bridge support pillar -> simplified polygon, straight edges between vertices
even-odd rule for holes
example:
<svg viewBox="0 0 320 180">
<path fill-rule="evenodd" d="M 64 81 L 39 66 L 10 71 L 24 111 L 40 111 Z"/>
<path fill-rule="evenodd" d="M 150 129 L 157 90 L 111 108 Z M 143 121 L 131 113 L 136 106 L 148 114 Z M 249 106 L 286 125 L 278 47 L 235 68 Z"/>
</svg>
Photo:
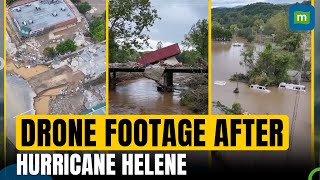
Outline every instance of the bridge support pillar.
<svg viewBox="0 0 320 180">
<path fill-rule="evenodd" d="M 166 91 L 172 91 L 173 89 L 172 90 L 173 86 L 173 73 L 171 72 L 166 72 L 164 75 L 164 84 Z"/>
<path fill-rule="evenodd" d="M 115 81 L 116 77 L 116 71 L 112 71 L 114 72 L 112 73 L 113 75 L 112 77 Z"/>
<path fill-rule="evenodd" d="M 111 73 L 109 70 L 109 87 L 114 88 L 116 84 L 116 71 L 112 71 Z"/>
</svg>

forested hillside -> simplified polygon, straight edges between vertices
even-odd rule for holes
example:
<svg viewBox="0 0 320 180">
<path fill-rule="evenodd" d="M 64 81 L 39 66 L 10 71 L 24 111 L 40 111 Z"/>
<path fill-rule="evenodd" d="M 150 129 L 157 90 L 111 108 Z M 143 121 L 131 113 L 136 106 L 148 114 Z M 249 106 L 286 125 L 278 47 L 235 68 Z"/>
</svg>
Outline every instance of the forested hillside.
<svg viewBox="0 0 320 180">
<path fill-rule="evenodd" d="M 288 14 L 289 4 L 275 4 L 265 3 L 259 2 L 261 3 L 250 4 L 245 6 L 232 8 L 212 8 L 212 24 L 213 38 L 216 39 L 230 40 L 232 37 L 232 35 L 237 35 L 245 38 L 251 41 L 255 40 L 253 36 L 259 32 L 265 35 L 269 35 L 273 34 L 275 30 L 273 21 L 275 16 L 282 12 L 287 18 Z M 301 4 L 310 4 L 310 1 L 306 1 Z"/>
</svg>

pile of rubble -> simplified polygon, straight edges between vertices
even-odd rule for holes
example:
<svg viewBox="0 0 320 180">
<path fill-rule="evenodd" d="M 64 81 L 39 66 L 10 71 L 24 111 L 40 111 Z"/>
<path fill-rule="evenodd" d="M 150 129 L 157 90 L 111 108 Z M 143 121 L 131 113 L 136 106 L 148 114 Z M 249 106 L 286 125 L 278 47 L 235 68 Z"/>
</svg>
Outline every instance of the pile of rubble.
<svg viewBox="0 0 320 180">
<path fill-rule="evenodd" d="M 63 60 L 53 62 L 51 66 L 55 69 L 59 68 L 65 65 L 69 66 L 73 71 L 81 71 L 86 77 L 86 82 L 97 78 L 102 74 L 106 72 L 106 60 L 105 62 L 106 57 L 105 50 L 106 46 L 105 42 L 103 43 L 97 44 L 93 44 L 77 51 L 78 52 L 72 53 L 75 55 L 70 57 Z"/>
<path fill-rule="evenodd" d="M 16 54 L 17 50 L 17 49 L 14 43 L 12 43 L 10 36 L 9 37 L 8 33 L 6 33 L 6 47 L 8 55 L 13 56 Z"/>
<path fill-rule="evenodd" d="M 175 57 L 172 57 L 165 60 L 161 61 L 160 61 L 156 64 L 147 66 L 145 69 L 144 74 L 143 72 L 144 77 L 151 79 L 158 83 L 159 85 L 163 86 L 164 84 L 163 85 L 164 72 L 166 68 L 173 67 L 177 67 L 182 66 L 182 63 L 178 61 Z"/>
<path fill-rule="evenodd" d="M 85 100 L 86 98 L 85 105 L 86 109 L 91 109 L 96 106 L 105 102 L 106 102 L 106 86 L 105 84 L 101 84 L 101 85 L 94 86 L 89 92 L 89 90 L 85 90 L 84 92 Z"/>
</svg>

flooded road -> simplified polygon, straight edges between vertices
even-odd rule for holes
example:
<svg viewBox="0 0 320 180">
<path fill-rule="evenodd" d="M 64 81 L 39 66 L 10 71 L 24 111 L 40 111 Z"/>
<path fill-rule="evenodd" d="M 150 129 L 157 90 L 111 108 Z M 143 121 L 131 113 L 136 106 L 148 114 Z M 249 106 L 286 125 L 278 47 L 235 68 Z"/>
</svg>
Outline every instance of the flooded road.
<svg viewBox="0 0 320 180">
<path fill-rule="evenodd" d="M 231 107 L 234 102 L 240 103 L 243 109 L 251 114 L 287 114 L 290 120 L 290 125 L 292 125 L 292 118 L 294 110 L 295 98 L 297 93 L 295 91 L 285 90 L 281 90 L 276 87 L 267 88 L 272 91 L 270 93 L 260 92 L 250 89 L 248 85 L 243 83 L 238 84 L 240 93 L 238 94 L 233 93 L 233 90 L 237 87 L 237 83 L 229 81 L 229 78 L 236 73 L 245 73 L 246 71 L 244 67 L 240 66 L 241 54 L 244 48 L 244 44 L 241 42 L 241 47 L 233 46 L 231 42 L 213 42 L 212 48 L 212 101 L 219 101 L 224 105 Z M 291 145 L 291 151 L 289 156 L 291 160 L 303 164 L 308 164 L 311 159 L 311 155 L 307 152 L 311 152 L 311 87 L 310 83 L 303 83 L 306 87 L 306 92 L 300 93 L 299 105 L 293 133 L 293 141 Z M 239 165 L 242 166 L 245 164 L 249 165 L 266 164 L 271 163 L 279 165 L 286 162 L 287 152 L 268 153 L 234 152 L 235 153 L 224 152 L 224 158 L 233 162 L 232 165 L 236 165 L 234 158 L 239 160 Z M 213 82 L 218 80 L 227 82 L 225 86 L 215 85 Z M 220 114 L 219 110 L 213 107 L 213 114 Z M 262 46 L 256 44 L 256 50 L 263 50 Z M 272 162 L 264 159 L 272 159 L 276 158 L 277 162 Z M 245 161 L 248 157 L 251 161 Z M 257 162 L 260 160 L 264 160 L 264 162 Z"/>
<path fill-rule="evenodd" d="M 114 89 L 109 89 L 109 113 L 112 114 L 192 114 L 192 112 L 186 107 L 179 105 L 180 97 L 179 97 L 181 90 L 176 90 L 173 92 L 161 92 L 157 91 L 157 84 L 152 80 L 144 78 L 138 78 L 140 79 L 130 80 L 118 84 Z M 175 88 L 182 88 L 175 84 Z M 175 79 L 174 82 L 180 82 Z"/>
</svg>

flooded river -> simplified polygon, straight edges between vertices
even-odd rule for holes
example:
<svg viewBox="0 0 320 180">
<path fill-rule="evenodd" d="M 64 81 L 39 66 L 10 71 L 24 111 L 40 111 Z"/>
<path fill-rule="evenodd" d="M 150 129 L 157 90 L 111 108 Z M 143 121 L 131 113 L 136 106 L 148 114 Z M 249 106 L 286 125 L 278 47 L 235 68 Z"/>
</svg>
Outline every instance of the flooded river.
<svg viewBox="0 0 320 180">
<path fill-rule="evenodd" d="M 285 90 L 281 90 L 276 87 L 270 87 L 271 93 L 258 92 L 249 88 L 248 84 L 240 83 L 238 84 L 240 93 L 238 94 L 233 93 L 233 91 L 237 86 L 237 82 L 230 82 L 229 79 L 234 73 L 244 73 L 247 71 L 238 63 L 241 59 L 241 53 L 244 48 L 244 44 L 241 42 L 241 47 L 233 46 L 231 42 L 213 42 L 212 49 L 212 101 L 219 101 L 224 105 L 231 107 L 234 102 L 240 103 L 243 109 L 251 114 L 286 114 L 290 119 L 290 125 L 292 125 L 292 116 L 293 116 L 296 93 L 295 91 Z M 306 92 L 301 93 L 299 103 L 295 127 L 293 134 L 293 141 L 291 145 L 290 157 L 293 161 L 300 162 L 298 161 L 309 163 L 311 158 L 310 154 L 307 152 L 311 152 L 311 105 L 311 87 L 310 83 L 303 83 L 306 87 Z M 257 164 L 254 157 L 259 160 L 266 159 L 272 159 L 275 157 L 278 162 L 272 162 L 279 165 L 281 161 L 286 161 L 286 153 L 267 153 L 263 155 L 262 153 L 244 153 L 225 153 L 225 159 L 229 159 L 238 158 L 241 166 L 247 163 L 252 165 Z M 213 81 L 226 81 L 226 86 L 214 85 Z M 220 114 L 219 110 L 213 107 L 213 114 Z M 262 46 L 255 44 L 256 50 L 263 50 Z M 246 158 L 249 158 L 253 161 L 245 161 Z M 259 163 L 267 163 L 268 161 Z M 233 163 L 234 166 L 237 163 Z"/>
<path fill-rule="evenodd" d="M 130 80 L 118 84 L 114 89 L 109 89 L 109 113 L 112 114 L 191 114 L 192 112 L 186 107 L 180 105 L 180 90 L 176 90 L 173 92 L 165 92 L 167 93 L 157 91 L 157 83 L 151 80 L 144 78 L 138 78 L 140 79 Z M 175 88 L 181 88 L 176 83 Z M 173 76 L 177 76 L 176 74 Z"/>
</svg>

